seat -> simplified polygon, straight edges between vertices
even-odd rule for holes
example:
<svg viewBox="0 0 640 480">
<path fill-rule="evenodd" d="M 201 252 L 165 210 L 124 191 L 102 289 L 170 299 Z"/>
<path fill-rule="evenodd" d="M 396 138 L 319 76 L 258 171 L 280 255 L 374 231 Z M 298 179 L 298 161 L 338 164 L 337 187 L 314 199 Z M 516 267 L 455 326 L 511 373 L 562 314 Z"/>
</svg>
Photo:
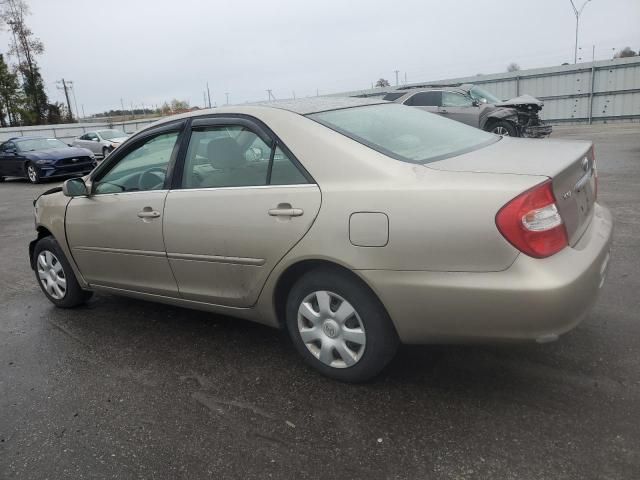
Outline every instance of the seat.
<svg viewBox="0 0 640 480">
<path fill-rule="evenodd" d="M 202 178 L 201 186 L 205 188 L 214 187 L 231 187 L 244 186 L 265 185 L 266 181 L 266 172 L 260 172 L 254 166 L 249 165 L 237 142 L 233 138 L 226 137 L 211 140 L 208 144 L 207 149 L 207 155 L 209 162 L 215 170 Z"/>
</svg>

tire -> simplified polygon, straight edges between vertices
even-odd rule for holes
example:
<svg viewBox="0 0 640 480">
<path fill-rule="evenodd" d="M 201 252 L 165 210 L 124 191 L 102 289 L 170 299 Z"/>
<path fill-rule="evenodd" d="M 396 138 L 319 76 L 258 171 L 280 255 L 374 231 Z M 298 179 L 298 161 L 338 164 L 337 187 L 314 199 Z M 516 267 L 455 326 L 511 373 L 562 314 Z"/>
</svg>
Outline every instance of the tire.
<svg viewBox="0 0 640 480">
<path fill-rule="evenodd" d="M 37 184 L 41 183 L 40 174 L 36 165 L 31 162 L 27 163 L 27 164 L 25 168 L 25 172 L 28 180 L 33 184 Z"/>
<path fill-rule="evenodd" d="M 519 135 L 516 126 L 512 122 L 504 120 L 500 120 L 495 122 L 491 124 L 488 130 L 492 133 L 504 136 L 518 137 Z"/>
<path fill-rule="evenodd" d="M 329 377 L 346 382 L 355 383 L 367 381 L 377 375 L 395 355 L 399 342 L 397 334 L 389 317 L 381 303 L 365 285 L 336 268 L 322 267 L 306 273 L 294 284 L 287 299 L 286 312 L 287 329 L 295 347 L 309 365 Z M 344 315 L 350 308 L 354 309 L 352 313 Z"/>
<path fill-rule="evenodd" d="M 80 286 L 70 265 L 55 239 L 48 235 L 37 242 L 34 249 L 35 276 L 40 287 L 49 300 L 58 307 L 65 308 L 73 308 L 83 304 L 92 296 L 93 292 L 84 290 Z"/>
</svg>

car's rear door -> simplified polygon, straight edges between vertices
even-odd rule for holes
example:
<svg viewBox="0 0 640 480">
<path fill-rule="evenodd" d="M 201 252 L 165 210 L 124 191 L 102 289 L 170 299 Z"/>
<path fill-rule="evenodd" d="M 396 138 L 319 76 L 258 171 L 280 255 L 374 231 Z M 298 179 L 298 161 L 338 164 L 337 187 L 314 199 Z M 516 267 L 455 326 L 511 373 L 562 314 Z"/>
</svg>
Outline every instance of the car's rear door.
<svg viewBox="0 0 640 480">
<path fill-rule="evenodd" d="M 178 297 L 177 286 L 167 260 L 163 237 L 164 206 L 172 169 L 178 154 L 184 122 L 178 122 L 148 131 L 127 147 L 110 158 L 96 170 L 92 177 L 92 194 L 87 197 L 75 197 L 70 200 L 66 214 L 66 226 L 67 238 L 73 257 L 86 280 L 93 285 Z"/>
<path fill-rule="evenodd" d="M 319 188 L 295 158 L 264 125 L 247 117 L 241 118 L 212 117 L 194 120 L 187 151 L 184 157 L 181 172 L 167 196 L 165 208 L 164 235 L 168 258 L 183 298 L 217 304 L 241 307 L 251 306 L 256 300 L 269 274 L 278 261 L 303 237 L 312 224 L 320 208 L 321 196 Z"/>
<path fill-rule="evenodd" d="M 442 92 L 438 91 L 429 91 L 425 92 L 420 92 L 416 93 L 404 101 L 405 105 L 417 107 L 426 111 L 433 113 L 438 113 L 438 108 L 440 107 L 441 103 Z"/>
</svg>

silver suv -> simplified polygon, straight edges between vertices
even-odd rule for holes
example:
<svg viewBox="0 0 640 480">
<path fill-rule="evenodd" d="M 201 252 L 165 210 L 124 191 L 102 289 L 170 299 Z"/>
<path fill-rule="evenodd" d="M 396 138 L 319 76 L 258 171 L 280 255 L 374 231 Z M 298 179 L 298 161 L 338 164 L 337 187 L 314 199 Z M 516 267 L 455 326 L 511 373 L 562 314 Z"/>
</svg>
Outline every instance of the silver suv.
<svg viewBox="0 0 640 480">
<path fill-rule="evenodd" d="M 386 94 L 382 99 L 423 109 L 481 129 L 505 136 L 540 138 L 550 135 L 552 127 L 543 123 L 539 117 L 539 113 L 543 106 L 543 102 L 529 95 L 522 95 L 507 101 L 503 101 L 477 86 L 470 84 L 453 84 L 451 85 L 427 85 L 407 87 L 402 87 Z"/>
</svg>

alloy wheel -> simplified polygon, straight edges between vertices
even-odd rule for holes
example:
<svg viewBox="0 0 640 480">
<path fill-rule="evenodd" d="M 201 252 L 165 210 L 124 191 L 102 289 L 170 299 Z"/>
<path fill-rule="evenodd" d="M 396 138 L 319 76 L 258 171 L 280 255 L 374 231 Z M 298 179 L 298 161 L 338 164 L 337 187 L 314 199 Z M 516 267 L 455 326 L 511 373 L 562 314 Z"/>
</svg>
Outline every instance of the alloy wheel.
<svg viewBox="0 0 640 480">
<path fill-rule="evenodd" d="M 27 170 L 28 177 L 31 182 L 34 183 L 37 181 L 37 173 L 35 167 L 32 165 L 28 165 Z"/>
<path fill-rule="evenodd" d="M 67 285 L 66 276 L 62 265 L 54 253 L 44 249 L 38 256 L 37 265 L 38 276 L 44 290 L 53 298 L 60 301 L 66 295 Z"/>
<path fill-rule="evenodd" d="M 325 291 L 315 291 L 304 298 L 298 309 L 298 328 L 301 339 L 311 354 L 324 364 L 336 368 L 345 368 L 353 366 L 362 358 L 366 345 L 366 334 L 362 320 L 352 305 L 346 300 L 333 292 Z"/>
<path fill-rule="evenodd" d="M 509 132 L 506 128 L 502 126 L 498 126 L 493 129 L 492 132 L 493 133 L 504 136 L 510 136 L 509 133 Z"/>
</svg>

